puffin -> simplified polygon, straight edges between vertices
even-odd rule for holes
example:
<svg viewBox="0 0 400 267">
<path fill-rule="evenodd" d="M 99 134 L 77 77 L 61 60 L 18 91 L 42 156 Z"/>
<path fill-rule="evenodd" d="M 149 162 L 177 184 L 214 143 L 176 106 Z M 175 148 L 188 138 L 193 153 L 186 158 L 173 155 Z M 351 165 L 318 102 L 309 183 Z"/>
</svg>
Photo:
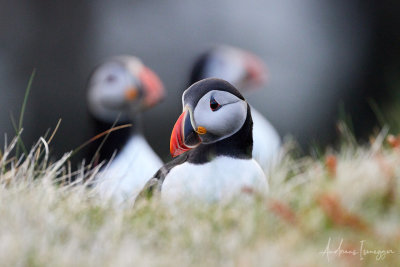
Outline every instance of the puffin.
<svg viewBox="0 0 400 267">
<path fill-rule="evenodd" d="M 218 45 L 208 50 L 202 54 L 196 59 L 191 71 L 189 84 L 192 84 L 202 79 L 212 77 L 220 78 L 226 80 L 235 86 L 243 94 L 260 89 L 265 85 L 267 73 L 265 65 L 260 58 L 250 52 L 235 47 L 224 45 Z M 272 166 L 279 161 L 281 144 L 281 139 L 278 133 L 271 123 L 258 111 L 254 107 L 250 106 L 253 120 L 253 156 L 266 172 L 271 169 Z"/>
<path fill-rule="evenodd" d="M 133 56 L 124 55 L 110 58 L 96 68 L 90 76 L 87 91 L 87 105 L 95 133 L 98 134 L 116 126 L 131 124 L 131 126 L 110 133 L 104 141 L 98 140 L 91 145 L 92 149 L 88 154 L 87 158 L 93 160 L 95 165 L 101 162 L 105 163 L 95 178 L 93 186 L 101 197 L 114 199 L 116 203 L 129 202 L 135 198 L 148 180 L 163 164 L 161 160 L 148 143 L 142 133 L 141 127 L 142 123 L 141 116 L 142 112 L 157 105 L 165 96 L 165 89 L 158 76 L 139 59 Z"/>
<path fill-rule="evenodd" d="M 268 193 L 268 185 L 266 177 L 261 167 L 252 157 L 253 137 L 252 133 L 253 127 L 251 108 L 239 91 L 231 84 L 225 80 L 214 78 L 208 78 L 199 81 L 190 86 L 182 95 L 182 102 L 183 110 L 173 128 L 170 141 L 170 152 L 173 159 L 158 170 L 154 176 L 148 182 L 142 191 L 141 198 L 150 198 L 155 195 L 161 198 L 162 202 L 169 203 L 189 199 L 214 203 L 229 200 L 237 196 L 244 195 L 245 190 L 262 194 Z"/>
</svg>

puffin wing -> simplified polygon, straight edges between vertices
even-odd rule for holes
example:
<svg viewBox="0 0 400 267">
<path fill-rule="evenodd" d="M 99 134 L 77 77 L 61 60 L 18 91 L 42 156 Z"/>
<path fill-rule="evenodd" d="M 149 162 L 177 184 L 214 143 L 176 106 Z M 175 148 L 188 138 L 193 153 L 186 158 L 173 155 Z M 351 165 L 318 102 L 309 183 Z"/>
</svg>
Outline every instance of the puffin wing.
<svg viewBox="0 0 400 267">
<path fill-rule="evenodd" d="M 149 199 L 153 197 L 154 196 L 158 196 L 161 191 L 162 185 L 166 177 L 172 168 L 181 164 L 182 164 L 187 161 L 189 153 L 190 152 L 187 152 L 175 158 L 160 168 L 148 182 L 147 182 L 142 190 L 139 195 L 137 199 Z"/>
</svg>

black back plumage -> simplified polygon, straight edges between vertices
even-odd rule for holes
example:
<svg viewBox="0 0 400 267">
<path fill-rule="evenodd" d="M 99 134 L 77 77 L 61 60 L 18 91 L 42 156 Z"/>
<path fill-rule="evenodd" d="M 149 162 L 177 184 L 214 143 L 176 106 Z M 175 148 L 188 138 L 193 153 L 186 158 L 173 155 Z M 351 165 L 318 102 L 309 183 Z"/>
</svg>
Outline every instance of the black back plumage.
<svg viewBox="0 0 400 267">
<path fill-rule="evenodd" d="M 190 78 L 189 82 L 188 87 L 194 83 L 204 78 L 204 68 L 209 59 L 211 55 L 212 50 L 210 50 L 200 55 L 195 62 L 192 69 L 190 74 Z"/>
</svg>

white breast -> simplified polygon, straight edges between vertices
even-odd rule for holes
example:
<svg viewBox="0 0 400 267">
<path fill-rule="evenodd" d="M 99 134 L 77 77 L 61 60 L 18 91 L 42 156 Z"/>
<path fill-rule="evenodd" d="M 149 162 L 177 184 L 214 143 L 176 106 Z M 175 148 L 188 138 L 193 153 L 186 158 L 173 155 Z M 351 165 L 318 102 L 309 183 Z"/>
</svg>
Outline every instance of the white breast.
<svg viewBox="0 0 400 267">
<path fill-rule="evenodd" d="M 98 182 L 96 188 L 102 197 L 108 198 L 113 197 L 117 203 L 121 203 L 125 201 L 132 203 L 143 188 L 145 184 L 158 170 L 163 164 L 159 157 L 155 153 L 146 141 L 143 136 L 135 135 L 128 142 L 114 160 L 99 173 L 97 177 Z"/>
<path fill-rule="evenodd" d="M 257 111 L 251 107 L 251 111 L 253 122 L 253 157 L 260 165 L 264 171 L 268 171 L 273 164 L 279 160 L 280 147 L 281 143 L 280 138 L 277 132 L 273 126 Z"/>
<path fill-rule="evenodd" d="M 205 164 L 194 164 L 186 162 L 173 168 L 166 177 L 162 186 L 161 194 L 163 201 L 175 201 L 184 198 L 192 198 L 211 202 L 224 200 L 228 200 L 235 196 L 242 193 L 244 188 L 250 188 L 265 194 L 268 190 L 268 184 L 264 174 L 257 162 L 252 159 L 247 160 L 241 159 L 235 159 L 230 157 L 220 156 L 210 162 Z"/>
</svg>

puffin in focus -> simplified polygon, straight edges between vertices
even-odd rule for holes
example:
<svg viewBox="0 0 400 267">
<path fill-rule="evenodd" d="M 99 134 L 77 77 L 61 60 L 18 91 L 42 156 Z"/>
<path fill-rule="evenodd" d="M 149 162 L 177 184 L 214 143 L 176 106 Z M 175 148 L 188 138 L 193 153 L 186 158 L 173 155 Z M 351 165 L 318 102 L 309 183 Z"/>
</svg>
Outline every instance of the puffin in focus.
<svg viewBox="0 0 400 267">
<path fill-rule="evenodd" d="M 87 158 L 100 162 L 107 161 L 100 171 L 96 176 L 94 183 L 95 188 L 102 197 L 112 198 L 118 203 L 134 199 L 148 180 L 163 164 L 147 142 L 141 131 L 141 113 L 159 103 L 164 97 L 165 92 L 162 83 L 156 74 L 142 63 L 138 58 L 131 56 L 119 56 L 107 60 L 95 69 L 89 80 L 87 95 L 88 109 L 94 124 L 95 134 L 103 132 L 115 126 L 123 125 L 129 123 L 131 127 L 118 130 L 109 134 L 104 143 L 100 146 L 102 139 L 91 144 L 92 149 Z"/>
<path fill-rule="evenodd" d="M 208 78 L 195 83 L 183 92 L 182 99 L 183 111 L 176 122 L 171 135 L 170 146 L 170 152 L 174 159 L 162 167 L 146 185 L 141 194 L 145 199 L 155 194 L 161 196 L 162 201 L 170 202 L 189 198 L 209 202 L 228 200 L 249 188 L 264 195 L 268 190 L 267 180 L 261 167 L 252 157 L 253 138 L 252 133 L 253 124 L 250 106 L 236 88 L 226 81 L 214 78 Z"/>
<path fill-rule="evenodd" d="M 220 78 L 226 80 L 235 86 L 242 94 L 259 89 L 265 84 L 267 71 L 262 61 L 258 57 L 251 53 L 238 48 L 224 45 L 219 45 L 207 51 L 196 60 L 191 72 L 190 79 L 190 85 L 202 79 L 212 77 Z M 252 106 L 250 106 L 253 120 L 253 158 L 260 164 L 264 171 L 268 171 L 272 165 L 278 161 L 281 144 L 280 136 L 270 122 Z"/>
</svg>

